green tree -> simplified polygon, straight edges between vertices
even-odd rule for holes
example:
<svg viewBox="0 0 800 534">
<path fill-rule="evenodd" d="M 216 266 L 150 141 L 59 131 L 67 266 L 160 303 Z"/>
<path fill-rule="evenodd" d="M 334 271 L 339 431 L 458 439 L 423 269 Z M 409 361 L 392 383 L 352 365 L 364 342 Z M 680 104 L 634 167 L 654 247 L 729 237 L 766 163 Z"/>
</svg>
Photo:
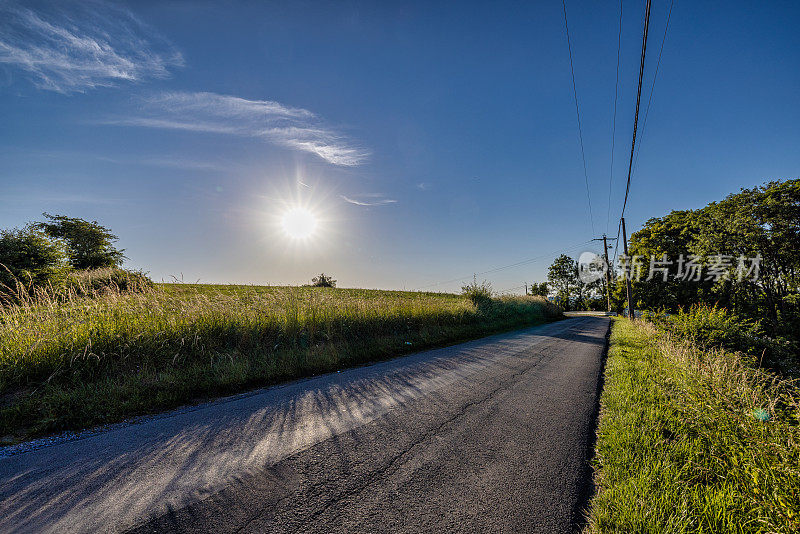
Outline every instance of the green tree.
<svg viewBox="0 0 800 534">
<path fill-rule="evenodd" d="M 28 225 L 22 229 L 0 230 L 0 285 L 0 293 L 7 295 L 17 294 L 21 289 L 49 283 L 59 284 L 70 270 L 63 244 L 52 239 L 33 225 Z"/>
<path fill-rule="evenodd" d="M 318 276 L 312 278 L 312 287 L 336 287 L 337 281 L 330 276 L 329 276 L 324 273 L 322 273 Z"/>
<path fill-rule="evenodd" d="M 577 262 L 565 254 L 560 254 L 554 261 L 548 269 L 548 282 L 549 286 L 555 293 L 556 300 L 564 309 L 568 310 L 575 306 L 579 306 L 581 300 L 580 281 L 578 277 L 578 266 Z"/>
<path fill-rule="evenodd" d="M 631 236 L 630 247 L 632 255 L 643 255 L 648 262 L 650 255 L 658 257 L 665 253 L 673 262 L 681 255 L 695 254 L 705 266 L 709 265 L 714 257 L 725 256 L 730 262 L 727 277 L 717 281 L 705 279 L 705 274 L 700 281 L 663 280 L 659 277 L 634 283 L 634 295 L 639 307 L 676 309 L 696 304 L 719 305 L 730 309 L 741 316 L 760 321 L 770 335 L 799 337 L 796 333 L 800 328 L 800 211 L 800 179 L 769 182 L 751 189 L 745 189 L 698 210 L 672 212 L 663 217 L 650 219 L 642 229 Z M 737 276 L 736 269 L 740 255 L 746 258 L 760 257 L 758 279 Z"/>
<path fill-rule="evenodd" d="M 586 309 L 598 307 L 601 303 L 594 302 L 603 296 L 604 282 L 602 278 L 586 284 L 579 275 L 579 262 L 562 253 L 548 269 L 548 279 L 547 286 L 555 295 L 557 302 L 565 309 Z"/>
<path fill-rule="evenodd" d="M 742 189 L 740 193 L 730 195 L 720 202 L 712 203 L 702 210 L 702 229 L 696 240 L 696 250 L 703 255 L 721 254 L 730 256 L 761 257 L 758 280 L 739 280 L 734 275 L 714 286 L 714 291 L 721 303 L 751 317 L 766 319 L 772 331 L 794 333 L 800 325 L 800 310 L 798 298 L 800 287 L 800 179 L 782 181 L 773 181 L 752 189 Z"/>
<path fill-rule="evenodd" d="M 539 283 L 531 283 L 530 295 L 547 297 L 549 294 L 549 290 L 547 282 L 543 282 Z"/>
<path fill-rule="evenodd" d="M 108 229 L 95 221 L 90 222 L 83 219 L 44 213 L 47 222 L 36 223 L 36 227 L 44 232 L 52 238 L 61 239 L 65 242 L 70 262 L 75 269 L 92 269 L 108 267 L 119 267 L 125 259 L 124 250 L 118 250 L 112 245 L 118 238 Z"/>
<path fill-rule="evenodd" d="M 673 262 L 679 259 L 682 254 L 686 260 L 690 254 L 695 254 L 697 239 L 701 231 L 701 210 L 673 211 L 663 217 L 649 219 L 642 229 L 632 235 L 630 241 L 630 256 L 640 256 L 644 266 L 642 279 L 632 281 L 635 303 L 638 308 L 651 309 L 668 309 L 672 311 L 699 302 L 705 302 L 709 299 L 712 284 L 705 280 L 695 281 L 685 281 L 669 275 L 665 282 L 662 276 L 656 275 L 650 280 L 646 280 L 650 258 L 661 260 L 664 255 Z M 674 264 L 671 274 L 676 273 Z"/>
</svg>

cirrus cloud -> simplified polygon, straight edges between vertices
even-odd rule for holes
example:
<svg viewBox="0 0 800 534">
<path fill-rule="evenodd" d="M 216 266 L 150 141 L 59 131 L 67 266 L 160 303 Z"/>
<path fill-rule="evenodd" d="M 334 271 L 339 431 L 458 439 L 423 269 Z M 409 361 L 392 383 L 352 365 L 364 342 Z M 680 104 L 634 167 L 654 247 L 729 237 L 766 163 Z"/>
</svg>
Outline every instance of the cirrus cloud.
<svg viewBox="0 0 800 534">
<path fill-rule="evenodd" d="M 64 93 L 81 92 L 94 88 L 115 86 L 120 82 L 135 82 L 150 78 L 164 78 L 170 75 L 169 68 L 184 65 L 183 56 L 168 42 L 126 9 L 119 6 L 89 0 L 81 2 L 62 2 L 42 5 L 36 10 L 13 1 L 0 2 L 0 63 L 11 65 L 23 71 L 38 88 Z"/>
<path fill-rule="evenodd" d="M 362 198 L 354 198 L 343 195 L 339 196 L 348 203 L 360 206 L 368 206 L 366 207 L 387 205 L 397 203 L 397 200 L 392 199 L 382 198 L 385 195 L 379 194 L 365 194 L 361 195 L 357 195 Z"/>
<path fill-rule="evenodd" d="M 364 162 L 369 155 L 368 151 L 355 145 L 348 139 L 326 124 L 312 112 L 267 100 L 250 100 L 234 96 L 207 92 L 163 92 L 143 100 L 136 115 L 100 121 L 106 124 L 181 130 L 257 138 L 273 144 L 313 154 L 332 164 L 342 166 L 355 166 Z"/>
</svg>

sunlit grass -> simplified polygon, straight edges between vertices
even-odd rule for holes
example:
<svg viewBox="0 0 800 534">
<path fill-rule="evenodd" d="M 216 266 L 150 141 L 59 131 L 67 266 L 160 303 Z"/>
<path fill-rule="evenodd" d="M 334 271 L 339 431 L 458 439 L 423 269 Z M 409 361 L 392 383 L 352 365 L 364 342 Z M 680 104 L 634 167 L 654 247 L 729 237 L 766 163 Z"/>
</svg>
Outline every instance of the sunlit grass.
<svg viewBox="0 0 800 534">
<path fill-rule="evenodd" d="M 166 284 L 131 294 L 111 290 L 95 297 L 41 298 L 0 310 L 0 436 L 23 437 L 119 420 L 128 416 L 172 407 L 190 401 L 340 368 L 557 317 L 561 312 L 543 300 L 524 297 L 497 299 L 479 309 L 468 299 L 458 295 L 349 289 L 293 287 L 222 286 Z"/>
<path fill-rule="evenodd" d="M 751 356 L 719 350 L 700 350 L 684 340 L 659 331 L 645 323 L 617 319 L 613 329 L 602 398 L 596 460 L 598 492 L 591 505 L 590 530 L 596 532 L 694 533 L 699 532 L 800 532 L 800 393 L 796 385 L 758 367 Z"/>
</svg>

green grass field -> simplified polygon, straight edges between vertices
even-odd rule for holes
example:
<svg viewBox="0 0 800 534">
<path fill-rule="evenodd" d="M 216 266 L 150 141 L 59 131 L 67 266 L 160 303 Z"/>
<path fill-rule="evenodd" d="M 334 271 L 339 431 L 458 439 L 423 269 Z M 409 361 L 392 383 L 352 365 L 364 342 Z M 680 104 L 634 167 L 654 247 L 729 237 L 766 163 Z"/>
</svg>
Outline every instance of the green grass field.
<svg viewBox="0 0 800 534">
<path fill-rule="evenodd" d="M 597 491 L 590 509 L 590 531 L 597 532 L 696 533 L 705 532 L 800 532 L 800 393 L 797 386 L 757 367 L 753 357 L 719 350 L 700 350 L 677 337 L 671 337 L 646 323 L 617 319 L 614 324 L 607 363 L 598 434 L 596 462 Z"/>
<path fill-rule="evenodd" d="M 558 318 L 561 311 L 541 299 L 530 297 L 497 298 L 477 306 L 467 297 L 448 294 L 300 287 L 220 286 L 181 284 L 161 284 L 138 293 L 111 292 L 94 298 L 46 299 L 0 309 L 0 435 L 5 443 L 58 431 L 118 421 L 129 416 L 164 410 L 183 404 L 304 376 L 312 375 Z"/>
</svg>

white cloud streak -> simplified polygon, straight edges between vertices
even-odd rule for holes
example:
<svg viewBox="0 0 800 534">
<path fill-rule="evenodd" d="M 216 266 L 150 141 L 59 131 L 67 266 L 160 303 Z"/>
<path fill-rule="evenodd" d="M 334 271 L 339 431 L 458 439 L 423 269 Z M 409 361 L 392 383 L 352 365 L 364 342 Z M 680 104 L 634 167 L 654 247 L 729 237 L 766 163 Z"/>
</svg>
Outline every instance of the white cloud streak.
<svg viewBox="0 0 800 534">
<path fill-rule="evenodd" d="M 238 169 L 238 164 L 227 162 L 226 163 L 195 160 L 190 160 L 177 157 L 153 157 L 136 160 L 135 163 L 158 167 L 195 171 L 226 172 Z"/>
<path fill-rule="evenodd" d="M 76 2 L 64 2 L 41 4 L 42 8 L 36 11 L 13 1 L 0 1 L 0 63 L 12 65 L 24 71 L 38 88 L 64 93 L 81 92 L 98 87 L 110 87 L 122 82 L 135 82 L 150 78 L 163 78 L 168 77 L 170 68 L 184 65 L 182 55 L 168 42 L 122 7 L 91 0 Z"/>
<path fill-rule="evenodd" d="M 233 96 L 206 92 L 165 92 L 144 100 L 137 116 L 109 119 L 101 122 L 108 124 L 233 135 L 256 138 L 281 146 L 313 154 L 334 165 L 355 166 L 364 162 L 369 155 L 368 151 L 354 145 L 343 136 L 324 124 L 318 117 L 308 110 L 286 106 L 277 102 L 264 100 L 249 100 Z"/>
<path fill-rule="evenodd" d="M 360 200 L 348 197 L 344 195 L 339 195 L 343 200 L 349 203 L 360 206 L 378 206 L 392 204 L 397 203 L 397 200 L 391 199 L 367 200 Z M 376 195 L 362 195 L 369 197 L 373 197 Z"/>
</svg>

